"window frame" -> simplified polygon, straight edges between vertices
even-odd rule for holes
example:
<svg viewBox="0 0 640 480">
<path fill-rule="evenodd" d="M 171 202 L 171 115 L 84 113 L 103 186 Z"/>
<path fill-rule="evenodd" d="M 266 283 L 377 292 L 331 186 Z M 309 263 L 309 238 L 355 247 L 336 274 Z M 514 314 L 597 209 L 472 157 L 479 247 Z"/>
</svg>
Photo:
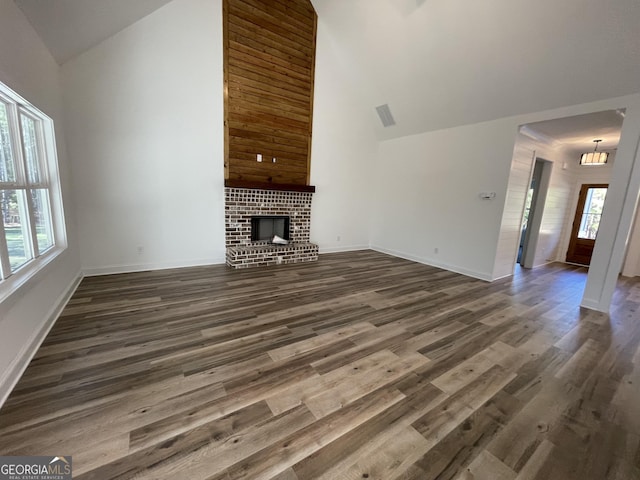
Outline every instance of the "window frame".
<svg viewBox="0 0 640 480">
<path fill-rule="evenodd" d="M 27 258 L 25 263 L 12 270 L 2 211 L 0 210 L 0 265 L 0 302 L 4 301 L 67 248 L 67 242 L 64 212 L 60 185 L 54 123 L 52 119 L 0 81 L 0 102 L 6 107 L 9 132 L 8 137 L 11 151 L 14 175 L 10 181 L 0 181 L 0 190 L 16 190 L 25 200 L 26 217 L 19 220 L 26 223 L 24 239 Z M 31 182 L 29 170 L 27 148 L 23 126 L 23 119 L 31 120 L 34 126 L 36 163 L 39 175 L 37 181 Z M 47 211 L 48 218 L 44 219 L 50 237 L 48 246 L 42 250 L 38 242 L 37 201 L 33 198 L 41 195 L 42 210 Z"/>
</svg>

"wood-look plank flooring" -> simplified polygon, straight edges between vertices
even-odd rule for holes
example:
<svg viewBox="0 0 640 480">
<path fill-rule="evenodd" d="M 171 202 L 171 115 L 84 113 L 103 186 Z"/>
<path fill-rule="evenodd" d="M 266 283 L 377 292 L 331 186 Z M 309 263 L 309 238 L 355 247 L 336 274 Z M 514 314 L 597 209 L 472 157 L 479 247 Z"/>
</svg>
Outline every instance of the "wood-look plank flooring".
<svg viewBox="0 0 640 480">
<path fill-rule="evenodd" d="M 72 455 L 75 479 L 250 479 L 297 480 L 414 479 L 507 480 L 640 479 L 640 279 L 620 279 L 610 316 L 578 308 L 587 273 L 581 268 L 558 264 L 518 273 L 512 278 L 490 283 L 370 251 L 322 255 L 317 263 L 244 270 L 215 266 L 85 278 L 0 412 L 0 455 Z"/>
</svg>

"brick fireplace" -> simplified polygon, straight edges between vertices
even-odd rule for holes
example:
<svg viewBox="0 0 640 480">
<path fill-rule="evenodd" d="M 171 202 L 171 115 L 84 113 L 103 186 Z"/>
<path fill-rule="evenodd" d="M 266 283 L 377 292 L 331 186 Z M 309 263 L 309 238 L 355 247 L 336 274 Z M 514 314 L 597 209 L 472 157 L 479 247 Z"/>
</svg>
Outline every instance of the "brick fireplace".
<svg viewBox="0 0 640 480">
<path fill-rule="evenodd" d="M 226 264 L 235 268 L 245 268 L 288 263 L 296 263 L 314 261 L 318 259 L 318 246 L 310 242 L 310 228 L 312 192 L 286 191 L 229 187 L 225 187 L 225 220 Z M 251 229 L 252 219 L 261 216 L 289 216 L 289 243 L 285 245 L 276 245 L 266 241 L 252 241 Z"/>
</svg>

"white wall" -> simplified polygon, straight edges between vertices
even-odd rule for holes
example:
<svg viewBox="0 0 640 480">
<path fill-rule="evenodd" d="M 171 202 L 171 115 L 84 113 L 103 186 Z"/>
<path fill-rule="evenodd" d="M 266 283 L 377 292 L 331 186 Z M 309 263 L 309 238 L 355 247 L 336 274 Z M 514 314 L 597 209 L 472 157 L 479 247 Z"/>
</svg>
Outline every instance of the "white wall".
<svg viewBox="0 0 640 480">
<path fill-rule="evenodd" d="M 622 274 L 629 277 L 640 276 L 640 208 L 637 208 L 633 231 L 630 239 L 627 253 L 623 267 Z"/>
<path fill-rule="evenodd" d="M 35 32 L 12 0 L 0 0 L 0 80 L 51 117 L 55 123 L 59 167 L 63 198 L 65 206 L 68 249 L 0 304 L 0 387 L 0 401 L 1 405 L 39 345 L 58 313 L 80 278 L 80 265 L 73 221 L 70 215 L 72 211 L 72 200 L 69 187 L 69 166 L 66 155 L 61 108 L 59 68 Z"/>
<path fill-rule="evenodd" d="M 376 163 L 371 240 L 372 248 L 484 279 L 491 279 L 502 212 L 506 194 L 509 171 L 517 128 L 509 118 L 495 121 L 431 132 L 382 142 Z M 479 197 L 480 192 L 497 192 L 494 200 L 484 200 Z"/>
<path fill-rule="evenodd" d="M 521 187 L 508 184 L 518 126 L 528 123 L 612 109 L 638 106 L 640 95 L 624 97 L 524 115 L 389 140 L 381 143 L 374 180 L 375 195 L 371 239 L 374 248 L 401 256 L 485 279 L 498 278 L 511 273 L 519 236 L 519 226 L 534 148 L 526 146 L 519 154 L 522 158 Z M 557 228 L 566 212 L 570 190 L 567 174 L 555 167 L 556 178 L 552 179 L 549 212 L 543 220 L 543 229 L 554 229 L 553 235 L 545 236 L 539 244 L 540 252 L 537 262 L 558 256 L 562 232 Z M 637 141 L 640 131 L 630 126 L 625 134 L 626 142 Z M 540 151 L 538 155 L 545 159 L 563 161 L 563 154 Z M 494 201 L 483 201 L 478 198 L 478 192 L 493 191 L 498 193 Z M 618 213 L 619 205 L 612 208 L 612 217 Z M 627 151 L 625 161 L 634 163 Z M 509 221 L 503 223 L 503 212 Z M 522 186 L 521 198 L 516 198 Z"/>
<path fill-rule="evenodd" d="M 369 248 L 369 229 L 370 197 L 377 193 L 371 188 L 372 165 L 377 154 L 377 143 L 368 113 L 358 101 L 357 88 L 341 67 L 343 59 L 320 18 L 318 22 L 314 99 L 313 133 L 311 166 L 311 183 L 316 186 L 312 207 L 311 240 L 319 245 L 320 253 Z"/>
<path fill-rule="evenodd" d="M 581 304 L 585 307 L 601 311 L 607 311 L 614 293 L 628 245 L 629 235 L 632 228 L 640 193 L 640 94 L 629 97 L 616 156 L 616 161 L 612 170 L 608 193 L 590 266 L 590 270 Z"/>
<path fill-rule="evenodd" d="M 90 274 L 224 262 L 222 23 L 221 0 L 175 0 L 145 18 L 62 66 L 67 141 L 72 168 L 83 270 Z"/>
<path fill-rule="evenodd" d="M 222 24 L 220 0 L 176 0 L 68 63 L 62 66 L 69 151 L 72 162 L 83 270 L 91 274 L 224 262 Z M 354 88 L 338 67 L 337 50 L 319 21 L 317 47 L 311 181 L 318 188 L 313 200 L 311 238 L 324 252 L 368 247 L 368 185 L 361 180 L 377 148 L 372 129 L 353 97 Z"/>
</svg>

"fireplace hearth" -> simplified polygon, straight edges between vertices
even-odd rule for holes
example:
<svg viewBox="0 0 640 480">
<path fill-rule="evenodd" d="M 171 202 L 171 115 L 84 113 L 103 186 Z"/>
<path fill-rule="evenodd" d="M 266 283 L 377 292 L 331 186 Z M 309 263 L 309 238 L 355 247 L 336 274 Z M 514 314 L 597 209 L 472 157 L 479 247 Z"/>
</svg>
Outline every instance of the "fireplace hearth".
<svg viewBox="0 0 640 480">
<path fill-rule="evenodd" d="M 235 268 L 244 268 L 286 263 L 310 262 L 318 259 L 318 246 L 310 242 L 310 227 L 312 192 L 286 191 L 225 187 L 225 223 L 226 257 L 227 264 Z M 286 245 L 271 244 L 274 234 L 288 241 Z M 259 223 L 257 234 L 252 228 Z"/>
</svg>

